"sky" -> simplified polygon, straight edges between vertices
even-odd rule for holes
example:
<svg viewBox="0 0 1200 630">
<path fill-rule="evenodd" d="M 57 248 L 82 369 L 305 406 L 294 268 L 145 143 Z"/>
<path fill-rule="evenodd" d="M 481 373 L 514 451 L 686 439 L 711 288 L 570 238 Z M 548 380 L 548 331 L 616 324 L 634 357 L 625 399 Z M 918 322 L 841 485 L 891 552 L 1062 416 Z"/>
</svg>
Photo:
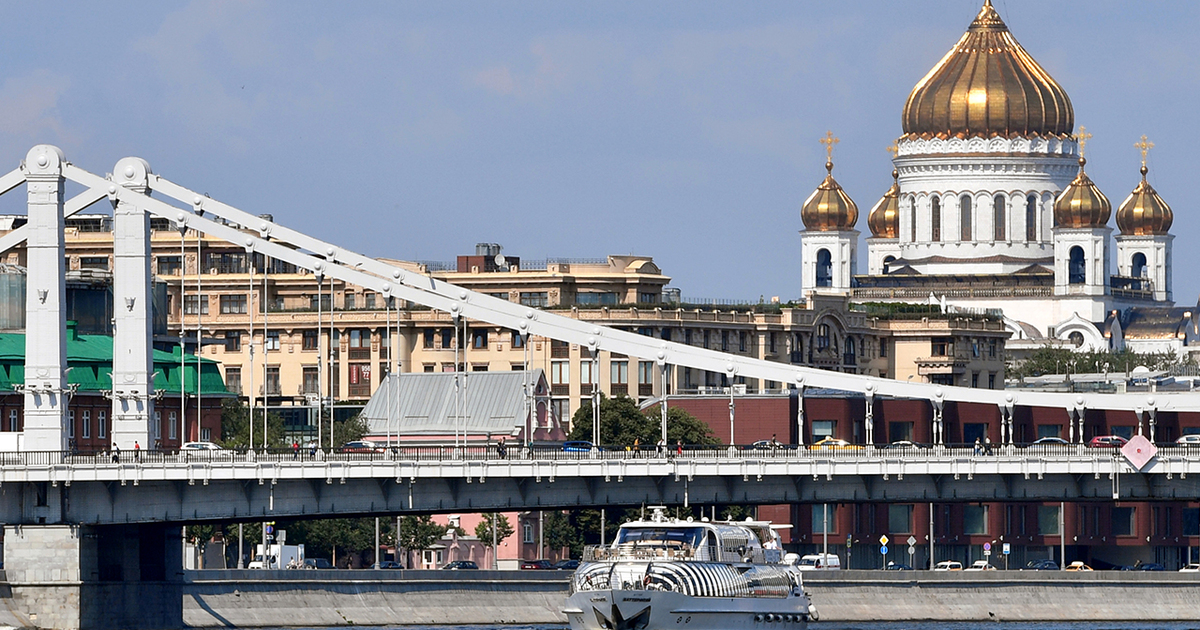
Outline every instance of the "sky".
<svg viewBox="0 0 1200 630">
<path fill-rule="evenodd" d="M 888 145 L 899 136 L 902 105 L 913 86 L 951 48 L 977 13 L 982 0 L 879 2 L 538 2 L 289 2 L 57 2 L 0 4 L 0 171 L 16 167 L 34 143 L 57 144 L 80 167 L 103 174 L 124 156 L 138 156 L 171 181 L 362 254 L 402 259 L 450 261 L 482 242 L 501 243 L 505 254 L 526 259 L 651 255 L 685 297 L 750 300 L 800 297 L 800 205 L 824 177 L 824 149 L 817 140 L 829 129 L 838 137 L 834 175 L 860 207 L 859 230 L 867 237 L 866 214 L 891 184 Z M 1019 43 L 1068 91 L 1079 124 L 1095 135 L 1087 144 L 1088 174 L 1117 207 L 1139 180 L 1140 153 L 1132 145 L 1145 133 L 1156 146 L 1149 155 L 1150 182 L 1175 210 L 1174 294 L 1177 304 L 1195 304 L 1200 287 L 1195 157 L 1188 147 L 1199 148 L 1200 58 L 1193 43 L 1200 26 L 1200 2 L 994 0 Z M 9 194 L 0 212 L 22 212 L 23 195 Z M 867 270 L 863 243 L 858 268 Z"/>
</svg>

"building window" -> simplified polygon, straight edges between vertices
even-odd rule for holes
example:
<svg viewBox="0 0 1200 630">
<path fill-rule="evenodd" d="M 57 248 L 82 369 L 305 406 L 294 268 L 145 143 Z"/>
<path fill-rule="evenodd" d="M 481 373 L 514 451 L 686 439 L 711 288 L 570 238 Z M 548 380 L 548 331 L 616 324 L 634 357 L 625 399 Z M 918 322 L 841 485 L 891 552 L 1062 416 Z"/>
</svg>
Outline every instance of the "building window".
<svg viewBox="0 0 1200 630">
<path fill-rule="evenodd" d="M 914 423 L 910 421 L 896 421 L 888 423 L 889 438 L 891 442 L 904 441 L 912 441 Z"/>
<path fill-rule="evenodd" d="M 826 324 L 822 324 L 818 326 L 818 333 L 816 343 L 818 350 L 824 350 L 830 346 L 830 327 Z"/>
<path fill-rule="evenodd" d="M 168 439 L 173 440 L 178 439 L 179 429 L 178 418 L 176 414 L 172 413 L 170 416 L 170 422 L 168 428 Z"/>
<path fill-rule="evenodd" d="M 153 439 L 159 439 L 162 434 L 162 417 L 161 412 L 155 411 L 154 420 L 152 424 L 152 429 L 150 437 Z M 173 410 L 170 415 L 175 417 L 175 413 Z"/>
<path fill-rule="evenodd" d="M 82 438 L 86 439 L 91 437 L 91 410 L 82 410 Z"/>
<path fill-rule="evenodd" d="M 1077 246 L 1070 248 L 1068 267 L 1068 284 L 1084 284 L 1086 280 L 1086 266 L 1084 253 L 1082 247 Z"/>
<path fill-rule="evenodd" d="M 1130 271 L 1130 275 L 1133 277 L 1147 277 L 1147 263 L 1146 256 L 1140 252 L 1134 254 L 1131 260 Z"/>
<path fill-rule="evenodd" d="M 704 330 L 703 333 L 703 344 L 702 344 L 705 349 L 710 349 L 710 330 Z"/>
<path fill-rule="evenodd" d="M 628 377 L 628 361 L 612 361 L 610 364 L 610 382 L 613 387 L 613 395 L 620 393 L 627 393 Z M 618 386 L 623 391 L 617 391 Z"/>
<path fill-rule="evenodd" d="M 830 420 L 816 420 L 811 423 L 812 431 L 812 440 L 815 442 L 834 435 L 836 421 Z"/>
<path fill-rule="evenodd" d="M 241 344 L 241 333 L 238 331 L 226 331 L 224 334 L 224 346 L 226 352 L 240 352 Z"/>
<path fill-rule="evenodd" d="M 520 292 L 520 302 L 522 305 L 536 307 L 544 307 L 548 306 L 548 292 Z"/>
<path fill-rule="evenodd" d="M 487 349 L 488 345 L 488 329 L 472 329 L 471 334 L 472 348 L 477 349 Z"/>
<path fill-rule="evenodd" d="M 371 393 L 371 366 L 367 363 L 351 363 L 349 366 L 349 395 L 353 398 L 369 397 Z"/>
<path fill-rule="evenodd" d="M 208 296 L 203 294 L 199 296 L 195 295 L 184 295 L 184 315 L 196 315 L 198 311 L 202 315 L 208 315 L 209 311 Z"/>
<path fill-rule="evenodd" d="M 1060 533 L 1059 522 L 1059 506 L 1055 505 L 1048 506 L 1042 505 L 1037 508 L 1038 530 L 1038 535 L 1057 535 Z"/>
<path fill-rule="evenodd" d="M 768 332 L 768 344 L 770 353 L 776 353 L 776 332 Z"/>
<path fill-rule="evenodd" d="M 984 535 L 988 534 L 988 505 L 967 505 L 963 507 L 963 531 L 965 534 L 978 535 Z"/>
<path fill-rule="evenodd" d="M 344 295 L 344 306 L 345 310 L 356 310 L 356 295 L 352 292 L 347 291 Z"/>
<path fill-rule="evenodd" d="M 659 302 L 659 294 L 652 292 L 639 292 L 639 303 L 648 304 L 653 304 Z"/>
<path fill-rule="evenodd" d="M 817 251 L 816 276 L 816 286 L 821 287 L 832 287 L 832 261 L 830 252 L 823 248 Z"/>
<path fill-rule="evenodd" d="M 1037 220 L 1037 197 L 1034 195 L 1027 196 L 1025 217 L 1026 229 L 1026 240 L 1030 242 L 1038 241 Z"/>
<path fill-rule="evenodd" d="M 453 328 L 446 328 L 441 330 L 441 349 L 453 349 L 457 327 Z"/>
<path fill-rule="evenodd" d="M 268 366 L 266 369 L 265 386 L 265 394 L 277 396 L 281 394 L 280 379 L 280 368 L 277 366 Z"/>
<path fill-rule="evenodd" d="M 594 384 L 593 372 L 594 362 L 592 361 L 582 361 L 580 364 L 580 385 L 589 388 L 585 391 L 590 391 L 590 386 Z"/>
<path fill-rule="evenodd" d="M 610 292 L 579 292 L 576 297 L 577 304 L 590 306 L 601 305 L 616 305 L 618 302 L 616 293 Z"/>
<path fill-rule="evenodd" d="M 1131 507 L 1113 507 L 1111 511 L 1112 517 L 1112 531 L 1114 536 L 1131 536 L 1135 535 L 1135 508 Z"/>
<path fill-rule="evenodd" d="M 995 389 L 996 379 L 996 373 L 989 373 L 988 378 L 988 389 Z"/>
<path fill-rule="evenodd" d="M 1006 202 L 1004 196 L 999 194 L 994 196 L 993 201 L 993 206 L 994 240 L 998 241 L 1002 241 L 1006 240 L 1006 217 L 1005 206 Z"/>
<path fill-rule="evenodd" d="M 98 437 L 102 439 L 107 438 L 107 414 L 105 410 L 100 410 L 98 413 Z"/>
<path fill-rule="evenodd" d="M 523 334 L 517 331 L 511 331 L 511 347 L 515 349 L 524 348 L 525 346 L 525 338 Z"/>
<path fill-rule="evenodd" d="M 960 240 L 964 242 L 973 240 L 972 223 L 972 198 L 968 195 L 964 195 L 960 197 Z"/>
<path fill-rule="evenodd" d="M 109 270 L 109 258 L 106 256 L 84 256 L 80 258 L 80 269 Z"/>
<path fill-rule="evenodd" d="M 303 331 L 302 332 L 302 349 L 308 351 L 314 351 L 319 349 L 319 331 L 314 329 L 308 329 Z"/>
<path fill-rule="evenodd" d="M 569 400 L 565 398 L 554 398 L 551 403 L 553 411 L 556 417 L 560 419 L 564 424 L 570 422 L 570 407 Z"/>
<path fill-rule="evenodd" d="M 910 213 L 910 238 L 911 242 L 917 242 L 917 211 L 916 209 L 915 198 L 911 197 L 909 199 Z"/>
<path fill-rule="evenodd" d="M 221 314 L 247 314 L 247 296 L 242 294 L 234 294 L 232 295 L 221 295 L 219 298 Z"/>
<path fill-rule="evenodd" d="M 67 417 L 68 427 L 68 434 L 69 438 L 75 438 L 76 434 L 75 419 L 75 412 L 73 409 L 67 411 L 68 419 Z"/>
<path fill-rule="evenodd" d="M 690 329 L 684 329 L 684 341 L 685 345 L 689 345 L 689 346 L 693 344 L 693 331 Z"/>
<path fill-rule="evenodd" d="M 211 428 L 206 427 L 202 427 L 200 431 L 200 436 L 201 441 L 212 441 L 212 437 Z"/>
<path fill-rule="evenodd" d="M 435 346 L 435 339 L 436 333 L 434 329 L 425 329 L 423 332 L 423 349 L 433 349 Z"/>
<path fill-rule="evenodd" d="M 1182 517 L 1183 535 L 1188 536 L 1200 536 L 1200 508 L 1184 507 L 1182 511 Z"/>
<path fill-rule="evenodd" d="M 225 369 L 225 379 L 226 389 L 231 392 L 238 394 L 242 393 L 241 367 L 235 367 L 227 366 Z"/>
<path fill-rule="evenodd" d="M 879 339 L 879 358 L 888 358 L 889 341 L 888 339 Z"/>
<path fill-rule="evenodd" d="M 812 530 L 813 534 L 822 534 L 826 532 L 831 534 L 836 532 L 836 511 L 835 506 L 828 506 L 821 504 L 814 504 L 812 507 Z M 826 515 L 828 515 L 828 521 L 826 521 Z"/>
<path fill-rule="evenodd" d="M 314 366 L 306 366 L 302 368 L 302 385 L 304 394 L 318 394 L 320 389 L 319 368 Z"/>
<path fill-rule="evenodd" d="M 566 395 L 569 391 L 570 377 L 570 363 L 567 361 L 552 361 L 550 368 L 550 382 L 553 395 Z"/>
<path fill-rule="evenodd" d="M 888 532 L 894 534 L 911 534 L 913 531 L 913 505 L 897 505 L 893 504 L 888 506 Z M 899 546 L 898 540 L 896 545 Z"/>
<path fill-rule="evenodd" d="M 180 256 L 158 256 L 156 260 L 157 275 L 180 275 L 182 267 Z"/>
<path fill-rule="evenodd" d="M 1062 425 L 1055 425 L 1043 424 L 1037 426 L 1037 435 L 1038 439 L 1049 437 L 1061 437 L 1062 429 Z"/>
<path fill-rule="evenodd" d="M 330 295 L 322 295 L 318 296 L 314 295 L 309 297 L 310 303 L 310 309 L 312 310 L 331 311 L 332 300 Z"/>
<path fill-rule="evenodd" d="M 639 396 L 647 396 L 652 395 L 653 391 L 654 373 L 654 361 L 638 361 L 638 382 Z"/>
<path fill-rule="evenodd" d="M 8 431 L 18 431 L 19 410 L 15 409 L 11 409 L 9 415 L 9 420 Z"/>
<path fill-rule="evenodd" d="M 669 342 L 672 338 L 672 329 L 665 327 L 661 329 L 660 338 Z"/>
<path fill-rule="evenodd" d="M 365 302 L 364 307 L 368 310 L 374 310 L 376 307 L 376 293 L 364 293 L 364 300 Z"/>
<path fill-rule="evenodd" d="M 739 342 L 739 352 L 746 352 L 747 348 L 747 334 L 743 331 L 738 332 Z"/>
<path fill-rule="evenodd" d="M 729 349 L 729 331 L 723 330 L 721 332 L 721 351 L 726 353 Z"/>
<path fill-rule="evenodd" d="M 525 522 L 522 526 L 522 535 L 524 544 L 532 544 L 535 542 L 534 537 L 534 529 L 531 523 Z"/>
<path fill-rule="evenodd" d="M 486 294 L 487 296 L 506 301 L 510 300 L 509 299 L 509 292 L 490 292 Z"/>
<path fill-rule="evenodd" d="M 954 353 L 954 341 L 953 337 L 934 337 L 931 341 L 931 356 L 952 356 Z"/>
<path fill-rule="evenodd" d="M 278 351 L 280 348 L 280 335 L 279 331 L 267 331 L 266 336 L 266 349 L 270 351 Z"/>
<path fill-rule="evenodd" d="M 931 200 L 931 241 L 936 242 L 940 241 L 941 237 L 941 215 L 940 198 L 934 196 Z"/>
</svg>

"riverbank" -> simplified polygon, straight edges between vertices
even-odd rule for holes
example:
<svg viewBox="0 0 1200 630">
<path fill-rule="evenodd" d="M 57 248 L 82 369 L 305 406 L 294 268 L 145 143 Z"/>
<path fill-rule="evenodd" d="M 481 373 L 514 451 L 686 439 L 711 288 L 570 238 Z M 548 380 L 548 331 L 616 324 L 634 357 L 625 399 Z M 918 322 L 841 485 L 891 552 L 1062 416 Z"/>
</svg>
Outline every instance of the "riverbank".
<svg viewBox="0 0 1200 630">
<path fill-rule="evenodd" d="M 184 623 L 194 627 L 256 627 L 439 624 L 543 624 L 566 623 L 561 611 L 570 576 L 561 572 L 507 571 L 197 571 L 185 574 L 183 606 Z M 1165 572 L 932 572 L 832 571 L 806 573 L 806 586 L 825 621 L 1046 621 L 1172 621 L 1200 619 L 1200 575 Z"/>
</svg>

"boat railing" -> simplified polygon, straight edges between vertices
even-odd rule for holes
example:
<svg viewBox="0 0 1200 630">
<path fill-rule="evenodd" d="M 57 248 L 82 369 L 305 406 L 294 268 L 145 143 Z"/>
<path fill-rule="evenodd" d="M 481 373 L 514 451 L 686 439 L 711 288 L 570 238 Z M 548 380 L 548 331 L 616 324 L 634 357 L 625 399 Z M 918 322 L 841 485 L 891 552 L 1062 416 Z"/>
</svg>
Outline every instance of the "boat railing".
<svg viewBox="0 0 1200 630">
<path fill-rule="evenodd" d="M 594 545 L 585 547 L 583 555 L 583 562 L 628 561 L 645 561 L 740 562 L 763 564 L 771 561 L 763 549 L 759 548 L 746 549 L 742 548 L 722 548 L 715 554 L 711 552 L 713 548 L 702 546 L 698 548 L 666 546 L 637 546 L 631 545 L 603 546 Z"/>
</svg>

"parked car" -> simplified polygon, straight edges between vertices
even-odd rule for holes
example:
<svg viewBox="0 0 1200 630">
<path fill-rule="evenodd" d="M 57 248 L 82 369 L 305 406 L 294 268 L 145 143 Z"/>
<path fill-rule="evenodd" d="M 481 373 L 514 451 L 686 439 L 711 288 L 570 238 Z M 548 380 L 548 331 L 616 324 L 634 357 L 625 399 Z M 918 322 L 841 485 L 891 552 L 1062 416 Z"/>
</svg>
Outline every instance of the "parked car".
<svg viewBox="0 0 1200 630">
<path fill-rule="evenodd" d="M 796 447 L 783 444 L 777 441 L 767 440 L 760 440 L 753 443 L 747 447 L 747 450 L 772 450 L 793 449 Z"/>
<path fill-rule="evenodd" d="M 379 565 L 379 569 L 398 570 L 404 568 L 402 564 L 398 562 L 392 561 L 381 561 Z"/>
<path fill-rule="evenodd" d="M 1176 444 L 1181 445 L 1194 447 L 1196 446 L 1200 446 L 1200 434 L 1188 434 L 1180 437 L 1176 440 Z"/>
<path fill-rule="evenodd" d="M 565 559 L 554 563 L 552 568 L 556 570 L 568 570 L 573 571 L 577 569 L 581 561 L 574 559 Z"/>
<path fill-rule="evenodd" d="M 1115 435 L 1106 435 L 1104 436 L 1094 436 L 1088 443 L 1088 447 L 1105 448 L 1122 448 L 1128 441 L 1126 438 Z"/>
<path fill-rule="evenodd" d="M 520 565 L 520 569 L 525 570 L 549 570 L 553 568 L 553 566 L 548 560 L 543 559 L 539 560 L 529 560 L 523 561 Z"/>
<path fill-rule="evenodd" d="M 1127 566 L 1122 566 L 1119 570 L 1126 571 L 1164 571 L 1166 570 L 1165 566 L 1159 563 L 1143 563 L 1139 562 L 1138 564 Z"/>
<path fill-rule="evenodd" d="M 992 566 L 987 560 L 976 560 L 971 566 L 966 568 L 965 571 L 992 571 L 996 570 L 996 567 Z"/>
<path fill-rule="evenodd" d="M 199 442 L 185 442 L 180 448 L 181 452 L 214 451 L 220 451 L 225 449 L 214 443 L 205 441 L 201 441 Z"/>
<path fill-rule="evenodd" d="M 907 564 L 897 563 L 889 561 L 887 565 L 885 566 L 885 570 L 892 571 L 913 570 L 913 567 Z"/>
<path fill-rule="evenodd" d="M 936 564 L 934 571 L 962 571 L 963 567 L 961 563 L 956 561 L 941 561 Z"/>
<path fill-rule="evenodd" d="M 562 448 L 563 452 L 590 452 L 594 450 L 598 451 L 602 449 L 594 445 L 592 442 L 588 441 L 576 440 L 578 441 L 567 441 L 563 443 Z"/>
<path fill-rule="evenodd" d="M 1044 437 L 1035 441 L 1029 445 L 1029 448 L 1041 448 L 1064 445 L 1069 445 L 1069 442 L 1059 437 Z"/>
<path fill-rule="evenodd" d="M 476 570 L 479 568 L 476 562 L 467 560 L 457 560 L 446 564 L 442 568 L 442 570 Z"/>
<path fill-rule="evenodd" d="M 932 448 L 927 444 L 918 443 L 907 440 L 899 440 L 883 446 L 879 448 L 886 450 L 908 450 L 927 449 Z"/>
<path fill-rule="evenodd" d="M 334 569 L 329 560 L 322 558 L 306 558 L 303 565 L 303 569 Z"/>
<path fill-rule="evenodd" d="M 852 444 L 845 440 L 829 437 L 827 437 L 813 444 L 811 448 L 816 449 L 850 449 L 859 450 L 863 449 L 864 446 Z"/>
<path fill-rule="evenodd" d="M 1082 561 L 1072 561 L 1065 569 L 1065 571 L 1093 571 L 1093 569 Z"/>
<path fill-rule="evenodd" d="M 1043 559 L 1039 560 L 1035 560 L 1028 562 L 1026 566 L 1021 569 L 1023 570 L 1050 570 L 1055 571 L 1059 570 L 1059 566 L 1055 561 L 1047 559 Z"/>
<path fill-rule="evenodd" d="M 344 444 L 337 450 L 341 453 L 382 453 L 386 451 L 382 446 L 367 440 L 356 440 Z"/>
<path fill-rule="evenodd" d="M 1200 563 L 1190 563 L 1179 569 L 1179 572 L 1195 572 L 1200 573 Z"/>
</svg>

